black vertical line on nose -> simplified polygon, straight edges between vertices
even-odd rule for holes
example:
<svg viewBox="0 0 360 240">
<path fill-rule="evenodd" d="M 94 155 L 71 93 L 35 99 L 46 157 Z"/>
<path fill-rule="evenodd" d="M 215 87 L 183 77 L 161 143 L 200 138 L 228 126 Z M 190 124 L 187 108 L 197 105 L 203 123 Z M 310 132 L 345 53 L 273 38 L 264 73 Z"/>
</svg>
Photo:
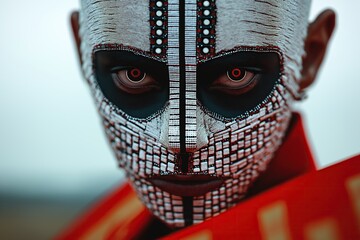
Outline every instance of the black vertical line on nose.
<svg viewBox="0 0 360 240">
<path fill-rule="evenodd" d="M 180 100 L 179 104 L 180 122 L 180 158 L 181 170 L 183 174 L 188 173 L 189 163 L 189 156 L 186 151 L 186 97 L 186 86 L 185 49 L 185 4 L 186 4 L 184 0 L 179 0 L 179 53 L 180 75 Z M 183 197 L 183 215 L 184 213 L 185 226 L 189 226 L 193 224 L 193 197 Z"/>
</svg>

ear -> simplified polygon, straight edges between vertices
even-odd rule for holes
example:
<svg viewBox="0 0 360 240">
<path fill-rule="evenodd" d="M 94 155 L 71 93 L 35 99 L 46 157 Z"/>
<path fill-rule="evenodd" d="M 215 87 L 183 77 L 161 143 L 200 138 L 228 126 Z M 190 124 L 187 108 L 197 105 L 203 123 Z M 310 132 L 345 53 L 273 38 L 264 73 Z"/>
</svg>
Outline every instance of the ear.
<svg viewBox="0 0 360 240">
<path fill-rule="evenodd" d="M 80 64 L 82 64 L 81 52 L 80 48 L 81 40 L 79 33 L 80 26 L 79 21 L 79 12 L 77 11 L 71 13 L 71 25 L 74 39 L 77 47 L 79 59 L 80 60 Z"/>
<path fill-rule="evenodd" d="M 302 76 L 300 80 L 300 89 L 302 90 L 306 88 L 312 84 L 315 80 L 320 67 L 322 63 L 327 50 L 328 44 L 331 37 L 335 28 L 336 16 L 333 10 L 324 10 L 316 19 L 316 20 L 309 25 L 307 38 L 305 40 L 305 47 L 306 55 L 303 59 L 303 63 Z"/>
</svg>

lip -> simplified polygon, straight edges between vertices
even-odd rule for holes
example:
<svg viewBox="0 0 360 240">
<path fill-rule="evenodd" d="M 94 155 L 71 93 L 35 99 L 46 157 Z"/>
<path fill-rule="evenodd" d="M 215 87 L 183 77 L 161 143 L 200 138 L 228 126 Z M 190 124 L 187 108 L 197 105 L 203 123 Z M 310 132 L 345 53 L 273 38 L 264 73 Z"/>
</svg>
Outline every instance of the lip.
<svg viewBox="0 0 360 240">
<path fill-rule="evenodd" d="M 165 176 L 158 176 L 148 179 L 151 183 L 162 190 L 174 195 L 185 197 L 194 196 L 200 196 L 205 194 L 220 187 L 224 182 L 222 178 L 206 175 L 169 175 Z"/>
</svg>

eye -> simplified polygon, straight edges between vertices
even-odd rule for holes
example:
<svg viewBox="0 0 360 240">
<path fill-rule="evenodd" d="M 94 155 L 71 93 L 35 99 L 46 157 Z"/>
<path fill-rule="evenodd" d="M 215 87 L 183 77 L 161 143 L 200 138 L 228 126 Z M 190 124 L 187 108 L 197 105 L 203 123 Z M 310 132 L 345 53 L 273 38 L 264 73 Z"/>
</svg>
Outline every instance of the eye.
<svg viewBox="0 0 360 240">
<path fill-rule="evenodd" d="M 238 67 L 234 67 L 229 69 L 225 73 L 221 75 L 212 82 L 210 86 L 210 90 L 220 91 L 227 94 L 233 95 L 237 95 L 245 93 L 249 91 L 256 86 L 257 82 L 257 74 L 251 71 Z"/>
<path fill-rule="evenodd" d="M 112 70 L 112 77 L 115 84 L 119 89 L 127 93 L 132 94 L 140 94 L 160 89 L 160 84 L 156 80 L 141 69 L 136 67 L 118 67 L 113 69 Z"/>
<path fill-rule="evenodd" d="M 126 76 L 128 80 L 134 83 L 138 83 L 144 80 L 146 76 L 146 73 L 140 69 L 138 68 L 132 68 L 127 70 L 126 71 Z"/>
</svg>

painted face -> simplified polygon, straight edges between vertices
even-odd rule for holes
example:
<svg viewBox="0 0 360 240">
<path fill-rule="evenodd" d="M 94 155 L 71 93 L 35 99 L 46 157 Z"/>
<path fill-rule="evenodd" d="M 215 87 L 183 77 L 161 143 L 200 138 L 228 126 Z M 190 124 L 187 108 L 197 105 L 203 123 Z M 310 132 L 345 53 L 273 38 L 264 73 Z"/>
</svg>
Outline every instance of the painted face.
<svg viewBox="0 0 360 240">
<path fill-rule="evenodd" d="M 277 0 L 256 1 L 252 0 L 233 1 L 223 0 L 188 0 L 179 4 L 179 0 L 143 0 L 135 1 L 115 0 L 107 1 L 83 0 L 80 16 L 82 43 L 83 70 L 92 90 L 96 104 L 104 121 L 105 129 L 120 165 L 124 169 L 139 197 L 154 214 L 170 226 L 179 227 L 201 222 L 226 210 L 238 202 L 246 193 L 250 185 L 266 167 L 281 142 L 290 120 L 292 101 L 299 97 L 297 80 L 300 74 L 303 52 L 303 40 L 306 34 L 310 0 L 283 1 Z"/>
</svg>

